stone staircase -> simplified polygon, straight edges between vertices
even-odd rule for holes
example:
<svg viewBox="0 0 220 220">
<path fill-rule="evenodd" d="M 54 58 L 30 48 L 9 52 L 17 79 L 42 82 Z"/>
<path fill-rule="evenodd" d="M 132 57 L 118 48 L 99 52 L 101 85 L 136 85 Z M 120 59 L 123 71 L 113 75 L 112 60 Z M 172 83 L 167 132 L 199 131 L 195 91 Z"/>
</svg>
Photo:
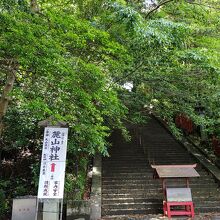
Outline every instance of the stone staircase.
<svg viewBox="0 0 220 220">
<path fill-rule="evenodd" d="M 153 171 L 150 165 L 151 163 L 158 164 L 192 164 L 196 162 L 185 149 L 184 147 L 177 142 L 159 122 L 152 118 L 147 125 L 141 129 L 141 132 L 137 132 L 137 128 L 131 128 L 132 142 L 125 142 L 122 138 L 119 132 L 115 132 L 112 137 L 112 141 L 113 145 L 110 151 L 111 158 L 103 158 L 102 179 L 102 213 L 103 219 L 119 219 L 120 216 L 157 214 L 162 213 L 162 198 L 161 181 L 153 179 Z M 207 173 L 199 164 L 196 169 L 200 175 L 200 178 L 192 178 L 190 181 L 190 186 L 192 190 L 193 198 L 196 213 L 219 212 L 220 214 L 220 191 L 212 176 Z M 182 180 L 168 181 L 168 186 L 185 186 Z"/>
</svg>

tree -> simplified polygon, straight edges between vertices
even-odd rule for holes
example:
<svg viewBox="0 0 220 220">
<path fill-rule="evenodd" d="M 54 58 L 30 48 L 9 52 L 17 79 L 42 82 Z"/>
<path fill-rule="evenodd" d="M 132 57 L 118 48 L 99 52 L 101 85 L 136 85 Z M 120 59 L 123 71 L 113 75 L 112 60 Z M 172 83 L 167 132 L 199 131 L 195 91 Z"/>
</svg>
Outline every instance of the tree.
<svg viewBox="0 0 220 220">
<path fill-rule="evenodd" d="M 68 154 L 70 159 L 69 164 L 73 164 L 71 157 L 76 161 L 85 160 L 91 155 L 100 152 L 104 155 L 108 154 L 107 150 L 108 144 L 107 139 L 113 127 L 123 129 L 122 120 L 125 116 L 126 108 L 120 101 L 114 87 L 110 87 L 113 72 L 119 74 L 123 71 L 126 63 L 130 60 L 129 55 L 124 47 L 110 38 L 108 33 L 93 26 L 90 22 L 78 17 L 73 13 L 67 13 L 65 7 L 58 9 L 43 4 L 39 4 L 40 9 L 37 13 L 33 13 L 28 2 L 22 6 L 15 3 L 4 8 L 5 2 L 1 2 L 2 10 L 0 16 L 0 45 L 1 85 L 8 88 L 2 90 L 2 99 L 9 96 L 11 100 L 8 110 L 4 105 L 4 113 L 1 118 L 4 123 L 1 148 L 4 152 L 1 156 L 4 161 L 11 160 L 13 164 L 13 171 L 10 175 L 15 176 L 16 182 L 12 181 L 10 185 L 13 189 L 19 187 L 19 190 L 13 190 L 6 196 L 8 198 L 23 194 L 32 187 L 36 190 L 35 182 L 29 178 L 23 178 L 23 175 L 31 177 L 30 172 L 37 176 L 38 170 L 35 165 L 39 160 L 40 156 L 41 136 L 37 126 L 37 122 L 51 116 L 58 120 L 63 120 L 68 122 L 71 131 L 70 133 Z M 28 158 L 27 169 L 18 175 L 17 170 L 24 158 Z M 7 79 L 11 81 L 9 90 L 7 84 Z M 6 157 L 13 152 L 16 157 Z M 8 178 L 5 172 L 3 177 Z"/>
<path fill-rule="evenodd" d="M 216 2 L 209 2 L 207 6 L 205 2 L 198 4 L 195 2 L 177 1 L 160 1 L 152 10 L 152 14 L 145 16 L 146 12 L 141 10 L 140 4 L 134 5 L 115 3 L 110 7 L 112 15 L 110 23 L 108 14 L 106 20 L 111 24 L 109 31 L 115 39 L 119 39 L 121 43 L 127 46 L 130 53 L 133 57 L 133 64 L 130 64 L 129 71 L 119 77 L 117 75 L 114 82 L 122 84 L 127 81 L 133 81 L 134 86 L 137 97 L 141 96 L 143 101 L 142 106 L 154 106 L 154 110 L 160 117 L 165 118 L 172 127 L 175 128 L 173 117 L 180 112 L 184 112 L 195 121 L 196 124 L 203 124 L 211 129 L 214 121 L 212 110 L 214 105 L 218 110 L 218 105 L 213 104 L 217 101 L 219 86 L 219 50 L 217 45 L 219 45 L 218 31 L 218 16 L 219 12 L 216 8 Z M 204 105 L 208 113 L 206 118 L 200 117 L 196 111 L 196 107 L 201 104 Z M 117 35 L 113 35 L 116 31 Z"/>
</svg>

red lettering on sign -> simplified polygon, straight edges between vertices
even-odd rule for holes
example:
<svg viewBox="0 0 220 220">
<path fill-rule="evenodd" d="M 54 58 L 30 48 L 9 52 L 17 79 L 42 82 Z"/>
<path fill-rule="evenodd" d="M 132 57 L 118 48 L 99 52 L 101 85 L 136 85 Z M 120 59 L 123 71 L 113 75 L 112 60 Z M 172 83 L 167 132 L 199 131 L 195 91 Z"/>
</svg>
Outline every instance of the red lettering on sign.
<svg viewBox="0 0 220 220">
<path fill-rule="evenodd" d="M 55 172 L 55 168 L 56 164 L 54 163 L 52 163 L 51 166 L 51 172 Z"/>
</svg>

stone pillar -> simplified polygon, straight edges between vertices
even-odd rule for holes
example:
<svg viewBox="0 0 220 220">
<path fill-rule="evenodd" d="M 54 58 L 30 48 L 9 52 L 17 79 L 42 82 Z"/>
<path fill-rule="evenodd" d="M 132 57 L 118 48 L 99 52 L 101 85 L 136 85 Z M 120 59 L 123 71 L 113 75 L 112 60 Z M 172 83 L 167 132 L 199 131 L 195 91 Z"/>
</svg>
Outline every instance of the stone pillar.
<svg viewBox="0 0 220 220">
<path fill-rule="evenodd" d="M 101 190 L 102 166 L 102 160 L 101 155 L 97 155 L 94 159 L 93 173 L 92 177 L 92 181 L 91 198 L 91 205 L 90 216 L 90 220 L 96 220 L 101 219 Z"/>
<path fill-rule="evenodd" d="M 59 220 L 59 200 L 47 200 L 49 201 L 45 201 L 43 205 L 43 220 Z"/>
</svg>

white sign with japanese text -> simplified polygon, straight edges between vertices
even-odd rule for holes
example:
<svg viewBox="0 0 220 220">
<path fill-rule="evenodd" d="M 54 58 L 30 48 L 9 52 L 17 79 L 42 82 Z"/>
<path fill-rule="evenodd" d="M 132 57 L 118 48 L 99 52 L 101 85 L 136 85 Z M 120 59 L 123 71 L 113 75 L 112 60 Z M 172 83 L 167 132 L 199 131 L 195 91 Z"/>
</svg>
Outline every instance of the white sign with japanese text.
<svg viewBox="0 0 220 220">
<path fill-rule="evenodd" d="M 68 128 L 64 128 L 46 127 L 44 133 L 44 138 L 42 154 L 40 174 L 38 192 L 38 198 L 42 199 L 45 198 L 49 198 L 62 199 L 63 197 L 64 186 L 65 170 L 65 166 L 67 147 Z"/>
</svg>

